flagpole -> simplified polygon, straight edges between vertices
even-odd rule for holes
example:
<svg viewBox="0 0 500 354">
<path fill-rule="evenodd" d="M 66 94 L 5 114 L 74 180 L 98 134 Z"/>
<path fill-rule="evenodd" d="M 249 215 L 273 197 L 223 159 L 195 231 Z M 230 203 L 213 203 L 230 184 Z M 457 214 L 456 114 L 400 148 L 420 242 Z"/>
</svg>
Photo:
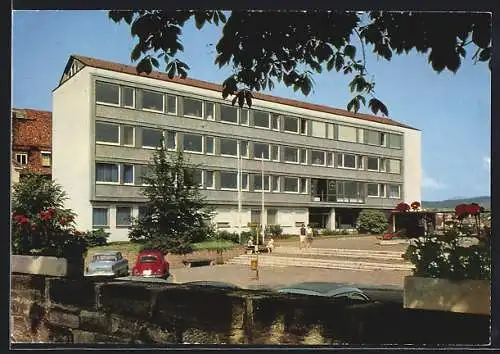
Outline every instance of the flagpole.
<svg viewBox="0 0 500 354">
<path fill-rule="evenodd" d="M 237 174 L 238 202 L 238 230 L 239 244 L 241 244 L 241 227 L 242 229 L 241 220 L 241 207 L 242 209 L 241 200 L 242 179 L 241 168 L 241 159 L 240 146 L 240 142 L 238 142 L 237 149 L 237 159 L 238 157 L 237 166 Z"/>
<path fill-rule="evenodd" d="M 264 191 L 265 187 L 264 176 L 264 155 L 262 151 L 261 158 L 261 188 L 262 192 L 261 197 L 261 215 L 262 235 L 262 244 L 264 245 L 265 226 L 264 225 Z"/>
</svg>

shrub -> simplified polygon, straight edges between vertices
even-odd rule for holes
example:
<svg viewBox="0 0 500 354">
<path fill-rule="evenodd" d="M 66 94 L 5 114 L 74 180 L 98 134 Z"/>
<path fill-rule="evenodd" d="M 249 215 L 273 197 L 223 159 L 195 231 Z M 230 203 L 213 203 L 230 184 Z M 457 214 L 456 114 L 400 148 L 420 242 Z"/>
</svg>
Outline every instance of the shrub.
<svg viewBox="0 0 500 354">
<path fill-rule="evenodd" d="M 82 233 L 82 236 L 86 239 L 89 246 L 89 247 L 102 246 L 107 244 L 107 239 L 108 239 L 110 235 L 111 234 L 107 232 L 102 228 L 98 228 L 100 229 L 84 232 L 86 233 Z"/>
<path fill-rule="evenodd" d="M 279 226 L 281 225 L 268 225 L 267 228 L 267 233 L 270 233 L 273 237 L 274 238 L 278 238 L 282 235 L 283 229 Z"/>
<path fill-rule="evenodd" d="M 387 230 L 388 226 L 388 221 L 386 215 L 382 211 L 376 210 L 363 210 L 359 215 L 357 222 L 357 228 L 360 233 L 380 234 Z"/>
<path fill-rule="evenodd" d="M 238 233 L 234 232 L 232 232 L 232 233 L 225 230 L 221 231 L 218 231 L 216 235 L 216 239 L 219 240 L 223 240 L 230 241 L 234 243 L 238 243 L 239 241 L 239 237 Z"/>
<path fill-rule="evenodd" d="M 250 231 L 242 231 L 241 234 L 241 242 L 242 244 L 246 244 L 250 238 L 255 244 L 255 241 L 253 233 Z"/>
</svg>

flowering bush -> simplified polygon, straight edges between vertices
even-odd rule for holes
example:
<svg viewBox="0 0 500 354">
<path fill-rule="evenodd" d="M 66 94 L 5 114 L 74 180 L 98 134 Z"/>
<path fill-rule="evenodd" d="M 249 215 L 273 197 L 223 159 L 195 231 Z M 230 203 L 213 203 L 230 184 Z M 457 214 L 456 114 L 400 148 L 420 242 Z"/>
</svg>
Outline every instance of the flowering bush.
<svg viewBox="0 0 500 354">
<path fill-rule="evenodd" d="M 410 206 L 406 203 L 402 202 L 400 203 L 396 206 L 396 210 L 400 212 L 405 212 L 410 210 Z"/>
<path fill-rule="evenodd" d="M 443 235 L 432 234 L 416 239 L 414 243 L 409 246 L 403 257 L 403 258 L 412 262 L 415 266 L 413 273 L 417 276 L 423 277 L 444 278 L 457 280 L 470 279 L 484 279 L 489 280 L 491 272 L 491 246 L 489 229 L 481 230 L 477 233 L 473 233 L 474 230 L 468 225 L 463 224 L 457 219 L 450 223 Z M 475 244 L 469 245 L 463 243 L 467 240 L 476 240 Z M 461 211 L 467 208 L 461 206 L 457 206 L 457 210 Z M 472 208 L 468 211 L 474 211 L 476 208 Z"/>
<path fill-rule="evenodd" d="M 41 255 L 61 257 L 80 257 L 87 249 L 88 245 L 86 241 L 75 228 L 74 223 L 75 214 L 71 210 L 63 208 L 63 203 L 66 198 L 62 188 L 42 175 L 30 174 L 23 177 L 19 183 L 14 186 L 12 206 L 12 221 L 11 225 L 13 253 L 23 255 Z"/>
<path fill-rule="evenodd" d="M 415 201 L 410 204 L 412 205 L 410 205 L 412 210 L 417 210 L 421 207 L 421 203 L 417 201 Z"/>
</svg>

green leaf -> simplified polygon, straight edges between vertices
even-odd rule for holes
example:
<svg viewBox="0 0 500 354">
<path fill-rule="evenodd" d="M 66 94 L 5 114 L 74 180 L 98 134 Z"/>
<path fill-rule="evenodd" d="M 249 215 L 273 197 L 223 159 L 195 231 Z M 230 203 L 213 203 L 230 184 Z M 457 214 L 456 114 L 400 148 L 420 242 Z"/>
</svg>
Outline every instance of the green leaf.
<svg viewBox="0 0 500 354">
<path fill-rule="evenodd" d="M 479 61 L 486 61 L 490 60 L 491 56 L 491 47 L 481 50 L 481 52 L 479 54 Z"/>
<path fill-rule="evenodd" d="M 386 116 L 388 116 L 388 111 L 386 106 L 379 100 L 375 98 L 371 98 L 368 104 L 369 107 L 375 115 L 378 114 L 379 111 L 383 113 Z"/>
<path fill-rule="evenodd" d="M 206 21 L 205 13 L 197 11 L 199 12 L 196 12 L 194 18 L 195 16 L 195 24 L 197 28 L 197 29 L 201 29 L 205 23 Z"/>
<path fill-rule="evenodd" d="M 157 59 L 153 57 L 150 57 L 151 62 L 153 66 L 157 68 L 159 67 L 159 63 Z"/>
<path fill-rule="evenodd" d="M 344 57 L 339 54 L 338 53 L 335 59 L 335 68 L 338 73 L 342 68 L 344 64 Z"/>
<path fill-rule="evenodd" d="M 354 60 L 356 53 L 356 49 L 355 47 L 351 45 L 347 45 L 344 49 L 344 54 L 349 57 L 353 60 Z"/>
<path fill-rule="evenodd" d="M 327 70 L 330 71 L 333 69 L 335 62 L 335 57 L 332 57 L 327 63 Z"/>
<path fill-rule="evenodd" d="M 353 99 L 351 99 L 347 105 L 347 109 L 348 111 L 352 111 L 355 106 L 357 102 L 357 100 L 355 96 Z"/>
<path fill-rule="evenodd" d="M 136 68 L 137 73 L 140 74 L 144 72 L 149 75 L 152 71 L 152 67 L 151 62 L 149 59 L 150 58 L 144 57 L 139 63 Z"/>
<path fill-rule="evenodd" d="M 238 104 L 240 108 L 243 108 L 245 100 L 245 94 L 244 90 L 241 90 L 241 91 L 237 93 L 238 100 Z"/>
<path fill-rule="evenodd" d="M 236 94 L 232 100 L 232 106 L 234 106 L 235 105 L 238 98 L 238 97 Z"/>
<path fill-rule="evenodd" d="M 132 61 L 136 61 L 140 58 L 142 51 L 142 44 L 140 41 L 134 48 L 131 54 L 131 59 Z"/>
<path fill-rule="evenodd" d="M 249 108 L 251 108 L 252 104 L 252 97 L 253 97 L 251 92 L 246 90 L 245 95 L 246 102 Z M 270 83 L 272 82 L 270 81 L 269 81 Z"/>
</svg>

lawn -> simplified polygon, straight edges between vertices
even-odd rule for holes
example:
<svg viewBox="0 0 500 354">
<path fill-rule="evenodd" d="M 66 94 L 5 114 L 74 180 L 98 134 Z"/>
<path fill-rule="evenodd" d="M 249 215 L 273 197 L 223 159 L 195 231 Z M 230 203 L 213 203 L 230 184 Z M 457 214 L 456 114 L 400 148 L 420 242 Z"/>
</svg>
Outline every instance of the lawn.
<svg viewBox="0 0 500 354">
<path fill-rule="evenodd" d="M 125 241 L 119 242 L 112 242 L 104 246 L 98 246 L 89 248 L 89 253 L 98 251 L 115 250 L 119 251 L 123 253 L 138 253 L 143 246 L 144 245 L 140 243 L 136 243 Z M 194 251 L 213 250 L 222 249 L 224 250 L 233 248 L 239 245 L 230 241 L 224 240 L 210 240 L 202 242 L 193 244 Z"/>
</svg>

